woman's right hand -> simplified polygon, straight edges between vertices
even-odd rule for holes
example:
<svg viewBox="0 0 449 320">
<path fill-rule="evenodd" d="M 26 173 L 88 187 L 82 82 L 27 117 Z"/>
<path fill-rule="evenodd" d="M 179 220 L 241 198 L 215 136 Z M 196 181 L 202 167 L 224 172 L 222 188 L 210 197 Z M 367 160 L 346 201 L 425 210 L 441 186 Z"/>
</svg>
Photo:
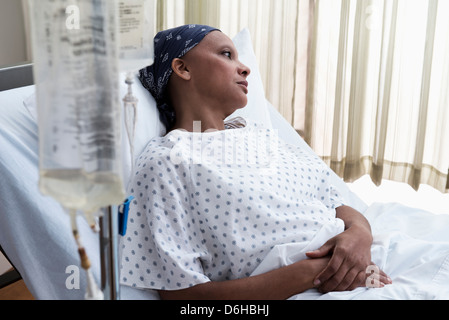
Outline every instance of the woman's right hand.
<svg viewBox="0 0 449 320">
<path fill-rule="evenodd" d="M 354 283 L 352 287 L 347 289 L 349 291 L 353 290 L 359 287 L 377 288 L 381 288 L 386 285 L 393 284 L 391 278 L 383 271 L 373 263 L 369 266 L 368 266 L 365 272 L 360 274 L 360 282 Z M 316 288 L 322 293 L 328 293 L 322 290 L 319 286 L 314 285 L 313 283 L 316 278 L 328 265 L 331 258 L 330 256 L 325 256 L 327 257 L 312 259 L 308 259 L 304 261 L 306 264 L 307 268 L 303 269 L 306 271 L 304 276 L 310 281 L 310 288 Z"/>
</svg>

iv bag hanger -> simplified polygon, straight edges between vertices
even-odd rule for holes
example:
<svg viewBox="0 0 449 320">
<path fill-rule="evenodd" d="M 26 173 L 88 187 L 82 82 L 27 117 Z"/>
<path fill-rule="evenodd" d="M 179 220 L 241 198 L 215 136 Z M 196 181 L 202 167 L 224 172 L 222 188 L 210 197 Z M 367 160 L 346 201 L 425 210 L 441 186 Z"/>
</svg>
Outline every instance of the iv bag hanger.
<svg viewBox="0 0 449 320">
<path fill-rule="evenodd" d="M 138 99 L 133 95 L 132 86 L 134 82 L 133 79 L 133 72 L 128 72 L 125 82 L 128 86 L 128 91 L 124 98 L 123 97 L 126 129 L 127 132 L 130 149 L 131 168 L 131 172 L 133 172 L 134 166 L 134 139 L 137 120 L 137 109 Z"/>
<path fill-rule="evenodd" d="M 118 221 L 118 208 L 113 206 L 103 209 L 103 214 L 100 219 L 101 267 L 101 272 L 102 278 L 101 280 L 103 293 L 106 300 L 120 300 L 119 268 L 118 257 L 118 236 L 119 232 Z M 132 87 L 134 83 L 133 76 L 133 72 L 127 72 L 125 82 L 128 86 L 128 93 L 123 97 L 125 122 L 130 150 L 131 172 L 134 172 L 134 139 L 138 114 L 137 110 L 138 100 L 133 94 Z"/>
</svg>

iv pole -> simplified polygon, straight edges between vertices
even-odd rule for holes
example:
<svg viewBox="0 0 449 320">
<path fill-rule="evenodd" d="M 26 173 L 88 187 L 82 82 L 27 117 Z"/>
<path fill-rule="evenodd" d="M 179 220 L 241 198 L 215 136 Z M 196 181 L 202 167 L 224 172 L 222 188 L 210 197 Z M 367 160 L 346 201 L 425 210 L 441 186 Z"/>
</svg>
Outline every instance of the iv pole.
<svg viewBox="0 0 449 320">
<path fill-rule="evenodd" d="M 104 300 L 120 300 L 119 268 L 118 253 L 118 208 L 115 206 L 111 206 L 102 209 L 103 215 L 99 218 L 100 232 L 100 249 L 101 271 L 101 289 L 104 295 Z"/>
<path fill-rule="evenodd" d="M 110 206 L 102 209 L 102 215 L 99 220 L 100 230 L 100 245 L 101 279 L 101 288 L 105 300 L 120 300 L 119 265 L 119 245 L 118 206 Z M 130 145 L 131 159 L 132 161 L 134 152 L 133 147 L 133 142 L 135 131 L 135 125 L 137 114 L 137 108 L 138 99 L 133 96 L 132 88 L 133 82 L 132 77 L 132 73 L 128 73 L 125 83 L 129 86 L 127 94 L 123 99 L 125 111 L 125 123 Z"/>
</svg>

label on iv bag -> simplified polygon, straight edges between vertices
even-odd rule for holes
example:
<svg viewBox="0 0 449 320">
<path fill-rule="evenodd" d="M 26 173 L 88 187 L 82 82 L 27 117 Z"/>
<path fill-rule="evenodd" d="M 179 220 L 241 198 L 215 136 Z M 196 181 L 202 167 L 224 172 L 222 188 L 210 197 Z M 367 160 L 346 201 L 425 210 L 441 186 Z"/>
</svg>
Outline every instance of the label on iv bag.
<svg viewBox="0 0 449 320">
<path fill-rule="evenodd" d="M 154 4 L 153 0 L 128 0 L 126 1 L 119 1 L 119 47 L 120 71 L 125 72 L 129 72 L 136 71 L 152 64 L 154 55 L 153 35 L 154 25 L 152 18 L 154 14 Z"/>
<path fill-rule="evenodd" d="M 144 23 L 143 25 L 144 13 L 144 5 L 143 1 L 139 0 L 130 0 L 126 1 L 120 1 L 119 4 L 120 28 L 120 46 L 122 51 L 129 50 L 142 49 L 144 44 L 143 43 L 143 36 L 142 38 Z"/>
<path fill-rule="evenodd" d="M 124 197 L 122 178 L 120 151 L 121 132 L 120 105 L 118 85 L 118 58 L 116 1 L 106 0 L 76 0 L 76 5 L 79 9 L 79 28 L 67 28 L 66 7 L 74 1 L 30 0 L 29 4 L 32 18 L 34 69 L 39 120 L 39 165 L 41 174 L 40 189 L 44 194 L 52 196 L 66 208 L 93 212 L 101 207 L 120 203 Z"/>
</svg>

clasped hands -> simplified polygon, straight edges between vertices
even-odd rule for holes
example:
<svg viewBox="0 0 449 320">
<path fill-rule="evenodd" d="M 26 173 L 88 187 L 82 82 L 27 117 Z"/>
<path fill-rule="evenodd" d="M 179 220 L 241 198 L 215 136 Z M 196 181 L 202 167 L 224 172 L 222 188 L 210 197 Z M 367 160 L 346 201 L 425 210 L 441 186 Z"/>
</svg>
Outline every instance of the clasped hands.
<svg viewBox="0 0 449 320">
<path fill-rule="evenodd" d="M 371 254 L 372 236 L 370 231 L 363 226 L 353 225 L 342 233 L 331 239 L 317 250 L 305 254 L 311 259 L 316 259 L 328 257 L 329 261 L 325 269 L 318 274 L 315 279 L 313 285 L 322 293 L 326 293 L 334 291 L 351 291 L 359 287 L 367 287 L 365 286 L 380 288 L 392 283 L 392 280 L 381 270 L 376 267 L 373 269 L 379 270 L 379 274 L 374 277 L 370 274 L 369 270 L 374 270 L 369 267 L 375 265 L 371 260 Z"/>
</svg>

